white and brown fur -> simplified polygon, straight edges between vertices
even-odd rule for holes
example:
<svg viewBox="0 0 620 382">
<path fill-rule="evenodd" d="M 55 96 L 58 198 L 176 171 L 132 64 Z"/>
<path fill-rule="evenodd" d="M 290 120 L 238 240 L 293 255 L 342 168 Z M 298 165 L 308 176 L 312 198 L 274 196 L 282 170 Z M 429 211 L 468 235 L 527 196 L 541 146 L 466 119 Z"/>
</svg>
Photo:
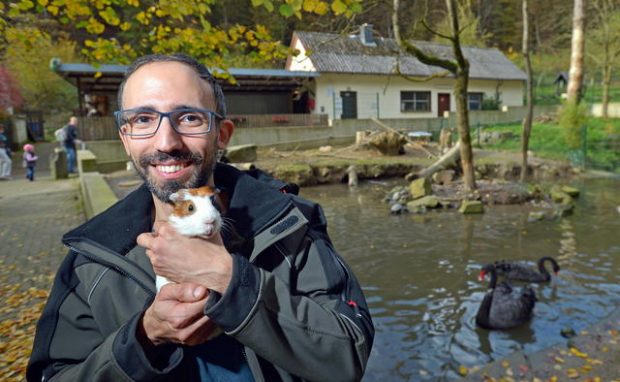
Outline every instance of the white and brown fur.
<svg viewBox="0 0 620 382">
<path fill-rule="evenodd" d="M 191 189 L 182 189 L 170 196 L 170 200 L 173 205 L 173 210 L 168 220 L 175 230 L 183 235 L 209 238 L 219 233 L 222 228 L 223 222 L 220 211 L 216 205 L 222 206 L 224 194 L 219 194 L 217 190 L 209 186 L 203 186 L 203 187 Z M 158 293 L 162 286 L 172 281 L 170 281 L 162 276 L 156 275 L 156 285 Z"/>
</svg>

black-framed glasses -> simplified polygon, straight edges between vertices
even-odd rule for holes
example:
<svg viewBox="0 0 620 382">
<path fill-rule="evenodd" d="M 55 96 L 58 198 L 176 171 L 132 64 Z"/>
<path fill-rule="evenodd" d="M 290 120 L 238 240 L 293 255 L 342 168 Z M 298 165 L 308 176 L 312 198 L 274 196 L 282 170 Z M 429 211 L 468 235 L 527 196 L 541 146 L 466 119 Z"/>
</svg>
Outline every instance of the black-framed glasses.
<svg viewBox="0 0 620 382">
<path fill-rule="evenodd" d="M 199 108 L 181 108 L 168 112 L 162 112 L 148 108 L 137 108 L 135 109 L 117 110 L 114 114 L 117 125 L 121 134 L 133 137 L 149 137 L 155 135 L 159 128 L 164 117 L 168 118 L 172 127 L 178 134 L 188 136 L 208 134 L 215 123 L 217 118 L 224 119 L 221 115 L 213 111 Z"/>
</svg>

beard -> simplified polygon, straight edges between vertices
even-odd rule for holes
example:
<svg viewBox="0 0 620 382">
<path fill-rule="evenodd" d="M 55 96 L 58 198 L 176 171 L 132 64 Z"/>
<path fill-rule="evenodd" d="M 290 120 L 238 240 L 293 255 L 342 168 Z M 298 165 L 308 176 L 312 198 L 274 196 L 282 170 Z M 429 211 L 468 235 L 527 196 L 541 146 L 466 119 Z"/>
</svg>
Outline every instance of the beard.
<svg viewBox="0 0 620 382">
<path fill-rule="evenodd" d="M 184 188 L 195 188 L 207 185 L 213 173 L 216 162 L 214 157 L 205 167 L 205 157 L 197 153 L 189 152 L 183 152 L 176 150 L 169 153 L 159 152 L 152 154 L 146 154 L 139 157 L 137 162 L 132 158 L 133 161 L 139 175 L 146 184 L 150 192 L 154 195 L 161 201 L 165 203 L 169 202 L 170 195 Z M 188 162 L 197 168 L 191 175 L 189 179 L 183 182 L 177 181 L 164 181 L 157 185 L 149 174 L 149 169 L 152 163 L 170 161 L 177 161 Z"/>
</svg>

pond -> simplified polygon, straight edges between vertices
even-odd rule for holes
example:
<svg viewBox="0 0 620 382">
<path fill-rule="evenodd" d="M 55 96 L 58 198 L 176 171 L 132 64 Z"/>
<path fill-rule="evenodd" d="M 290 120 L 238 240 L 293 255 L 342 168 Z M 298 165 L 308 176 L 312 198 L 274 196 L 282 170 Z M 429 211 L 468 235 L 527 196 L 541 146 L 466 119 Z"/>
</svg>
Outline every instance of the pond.
<svg viewBox="0 0 620 382">
<path fill-rule="evenodd" d="M 532 352 L 567 340 L 561 334 L 562 328 L 572 328 L 577 332 L 609 315 L 620 303 L 620 212 L 620 179 L 589 179 L 570 183 L 581 191 L 573 216 L 551 221 L 528 222 L 528 209 L 521 206 L 488 206 L 484 215 L 464 216 L 453 210 L 432 211 L 424 215 L 390 215 L 388 206 L 381 199 L 397 182 L 363 182 L 357 190 L 349 190 L 345 184 L 302 188 L 301 195 L 322 204 L 328 220 L 328 230 L 337 249 L 352 267 L 363 286 L 371 310 L 376 331 L 375 341 L 364 381 L 392 381 L 447 380 L 457 377 L 459 365 L 470 367 L 484 364 L 520 350 Z M 474 318 L 488 284 L 477 279 L 480 268 L 485 264 L 502 259 L 535 261 L 541 256 L 554 256 L 563 270 L 550 284 L 532 285 L 538 297 L 533 319 L 527 325 L 508 331 L 487 331 L 476 327 Z"/>
</svg>

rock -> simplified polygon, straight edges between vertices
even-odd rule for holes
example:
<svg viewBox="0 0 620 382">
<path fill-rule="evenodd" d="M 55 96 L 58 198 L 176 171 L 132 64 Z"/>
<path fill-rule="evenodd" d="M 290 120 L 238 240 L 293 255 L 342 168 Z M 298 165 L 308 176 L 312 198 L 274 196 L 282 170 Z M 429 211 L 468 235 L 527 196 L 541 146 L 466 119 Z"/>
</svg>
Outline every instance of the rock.
<svg viewBox="0 0 620 382">
<path fill-rule="evenodd" d="M 407 140 L 402 136 L 396 133 L 390 132 L 382 132 L 377 134 L 370 139 L 368 143 L 373 147 L 380 151 L 383 155 L 399 155 L 403 151 L 403 147 Z"/>
<path fill-rule="evenodd" d="M 325 146 L 322 146 L 318 148 L 319 152 L 323 153 L 327 153 L 332 151 L 333 149 L 333 147 L 329 145 Z"/>
<path fill-rule="evenodd" d="M 550 193 L 550 196 L 553 202 L 565 205 L 572 204 L 572 198 L 566 193 L 558 189 L 552 189 Z"/>
<path fill-rule="evenodd" d="M 556 207 L 554 213 L 555 218 L 560 218 L 572 215 L 572 214 L 574 210 L 574 204 L 570 203 L 568 204 L 561 204 Z"/>
<path fill-rule="evenodd" d="M 451 184 L 454 179 L 455 175 L 455 171 L 453 170 L 441 170 L 432 175 L 432 180 L 436 183 L 438 184 L 447 185 Z"/>
<path fill-rule="evenodd" d="M 483 213 L 484 211 L 482 202 L 481 202 L 477 200 L 463 200 L 459 209 L 459 212 L 463 214 L 476 214 Z"/>
<path fill-rule="evenodd" d="M 561 329 L 561 335 L 565 338 L 569 338 L 573 337 L 577 335 L 574 329 L 570 327 L 565 327 Z"/>
<path fill-rule="evenodd" d="M 411 173 L 407 173 L 404 178 L 406 181 L 410 182 L 418 178 L 418 177 L 417 173 L 413 172 L 409 172 Z"/>
<path fill-rule="evenodd" d="M 396 203 L 391 206 L 390 211 L 391 214 L 396 215 L 406 212 L 407 212 L 407 209 L 403 205 L 399 203 Z"/>
<path fill-rule="evenodd" d="M 409 186 L 409 193 L 412 199 L 417 199 L 432 194 L 432 188 L 431 183 L 428 178 L 420 178 L 411 182 Z"/>
<path fill-rule="evenodd" d="M 528 218 L 527 221 L 530 222 L 534 222 L 543 220 L 545 217 L 545 213 L 542 211 L 532 211 L 528 214 Z"/>
<path fill-rule="evenodd" d="M 580 195 L 580 191 L 576 188 L 570 186 L 566 186 L 566 185 L 561 187 L 561 191 L 567 194 L 572 197 L 577 197 Z"/>
<path fill-rule="evenodd" d="M 226 148 L 225 157 L 231 162 L 236 163 L 251 162 L 256 161 L 257 157 L 257 146 L 254 144 L 245 144 L 247 145 L 230 146 Z"/>
<path fill-rule="evenodd" d="M 440 206 L 440 205 L 439 201 L 437 197 L 433 195 L 429 195 L 409 202 L 406 204 L 408 209 L 412 211 L 416 209 L 421 206 L 427 208 L 436 208 Z"/>
</svg>

